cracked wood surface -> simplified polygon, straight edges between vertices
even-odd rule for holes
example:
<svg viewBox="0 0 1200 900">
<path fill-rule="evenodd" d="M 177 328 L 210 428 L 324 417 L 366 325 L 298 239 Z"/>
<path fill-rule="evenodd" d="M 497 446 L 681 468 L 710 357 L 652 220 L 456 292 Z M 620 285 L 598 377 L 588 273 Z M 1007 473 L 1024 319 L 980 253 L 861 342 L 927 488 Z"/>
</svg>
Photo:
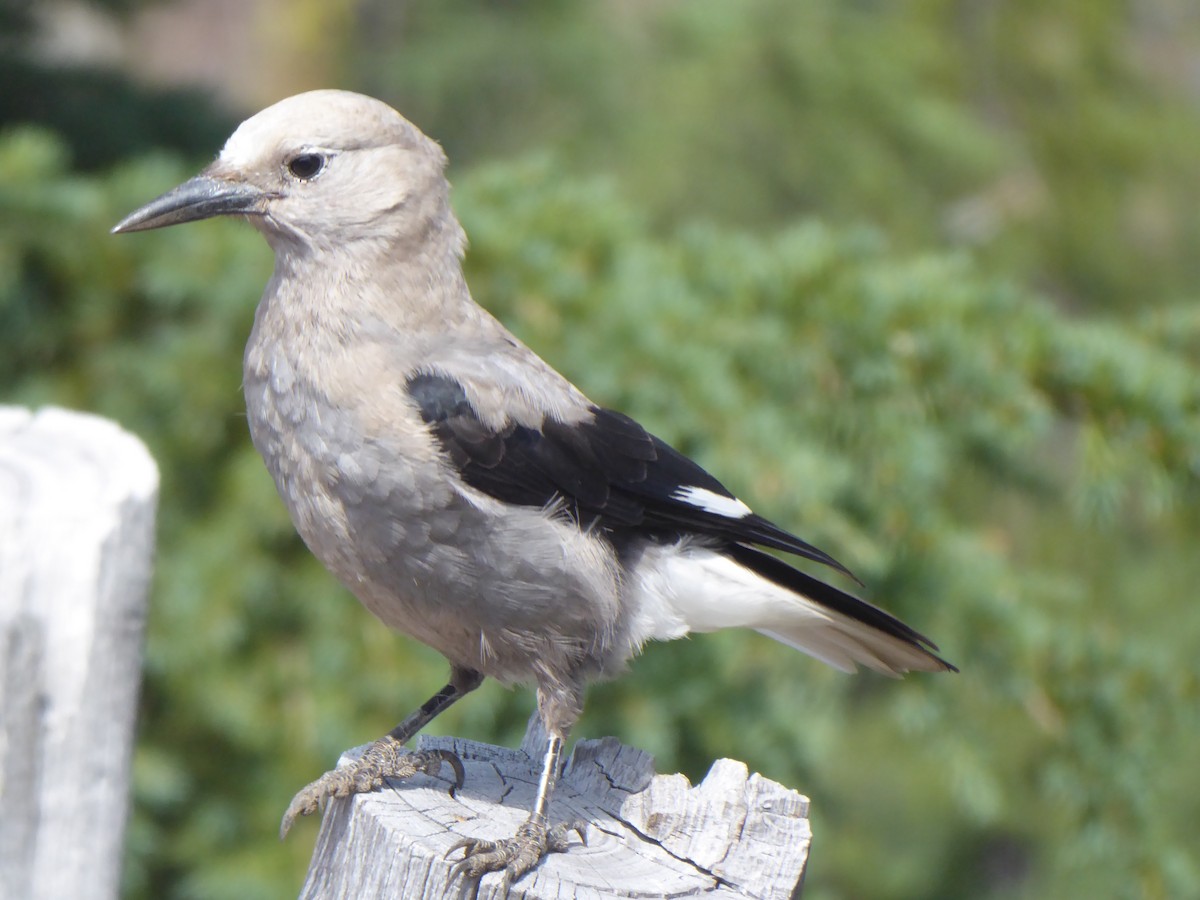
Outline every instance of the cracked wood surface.
<svg viewBox="0 0 1200 900">
<path fill-rule="evenodd" d="M 159 472 L 142 443 L 108 420 L 58 409 L 0 408 L 0 810 L 0 897 L 16 900 L 110 900 L 118 894 L 147 592 L 151 568 Z"/>
<path fill-rule="evenodd" d="M 811 838 L 806 797 L 749 771 L 742 762 L 718 760 L 701 783 L 693 787 L 683 775 L 656 775 L 650 755 L 608 738 L 579 742 L 565 768 L 551 807 L 553 821 L 581 818 L 587 822 L 587 845 L 574 842 L 567 852 L 548 856 L 539 866 L 510 887 L 508 898 L 596 900 L 600 898 L 748 898 L 782 900 L 799 896 Z M 534 717 L 520 751 L 453 738 L 422 737 L 420 749 L 450 749 L 460 755 L 466 771 L 465 785 L 452 799 L 448 779 L 419 775 L 376 792 L 333 802 L 325 814 L 301 899 L 310 900 L 341 898 L 501 898 L 501 873 L 486 874 L 477 884 L 451 880 L 452 859 L 444 859 L 448 849 L 462 837 L 497 838 L 510 836 L 527 816 L 536 789 L 540 734 Z M 364 747 L 348 753 L 343 760 L 355 757 Z"/>
</svg>

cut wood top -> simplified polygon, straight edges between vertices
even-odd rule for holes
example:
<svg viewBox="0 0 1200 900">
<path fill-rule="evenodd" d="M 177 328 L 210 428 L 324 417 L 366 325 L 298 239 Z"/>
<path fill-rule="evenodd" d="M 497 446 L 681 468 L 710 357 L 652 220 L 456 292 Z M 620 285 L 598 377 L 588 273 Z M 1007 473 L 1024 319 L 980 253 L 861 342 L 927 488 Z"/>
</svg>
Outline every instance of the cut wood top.
<svg viewBox="0 0 1200 900">
<path fill-rule="evenodd" d="M 623 898 L 746 897 L 773 900 L 798 896 L 811 839 L 807 797 L 749 771 L 740 761 L 718 760 L 702 782 L 693 787 L 683 775 L 655 775 L 650 755 L 606 738 L 579 742 L 567 764 L 550 808 L 553 822 L 580 819 L 587 822 L 587 845 L 573 844 L 566 853 L 553 854 L 512 886 L 508 896 L 516 898 Z M 301 898 L 458 897 L 465 886 L 449 879 L 457 855 L 445 860 L 448 849 L 462 837 L 493 839 L 510 836 L 528 815 L 537 783 L 536 736 L 531 733 L 520 751 L 455 738 L 425 737 L 419 748 L 452 750 L 460 756 L 467 772 L 464 787 L 451 798 L 448 780 L 419 775 L 376 792 L 333 803 L 327 812 Z M 499 872 L 482 877 L 477 897 L 501 897 Z M 342 757 L 350 760 L 364 747 Z"/>
</svg>

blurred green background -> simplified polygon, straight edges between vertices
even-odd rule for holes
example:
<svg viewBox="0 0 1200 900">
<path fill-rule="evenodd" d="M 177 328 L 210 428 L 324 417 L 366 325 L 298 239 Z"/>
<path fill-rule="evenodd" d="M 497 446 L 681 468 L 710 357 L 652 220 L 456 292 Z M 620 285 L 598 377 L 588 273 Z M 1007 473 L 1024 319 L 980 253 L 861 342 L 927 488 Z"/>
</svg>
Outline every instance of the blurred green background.
<svg viewBox="0 0 1200 900">
<path fill-rule="evenodd" d="M 380 626 L 313 561 L 296 537 L 245 432 L 240 354 L 271 260 L 261 238 L 236 222 L 218 222 L 119 239 L 107 233 L 118 217 L 198 170 L 241 118 L 281 96 L 318 85 L 364 90 L 392 103 L 447 147 L 475 296 L 599 402 L 622 409 L 703 462 L 757 508 L 850 564 L 876 599 L 936 639 L 961 676 L 846 677 L 754 634 L 720 634 L 649 647 L 625 679 L 594 688 L 576 738 L 610 734 L 655 753 L 659 770 L 701 778 L 714 758 L 728 756 L 812 796 L 815 834 L 806 898 L 1200 897 L 1200 769 L 1195 762 L 1200 730 L 1200 513 L 1200 8 L 1191 0 L 678 1 L 314 0 L 184 3 L 206 28 L 171 27 L 172 4 L 119 0 L 72 5 L 117 38 L 110 51 L 88 61 L 55 50 L 62 5 L 0 0 L 0 403 L 64 405 L 110 415 L 147 441 L 162 468 L 160 547 L 150 618 L 124 891 L 126 898 L 284 898 L 297 894 L 317 828 L 307 821 L 280 845 L 277 819 L 293 793 L 351 746 L 375 738 L 444 682 L 441 658 Z M 514 745 L 532 708 L 531 693 L 488 687 L 435 722 L 432 730 Z M 198 47 L 220 76 L 184 88 L 160 59 Z"/>
</svg>

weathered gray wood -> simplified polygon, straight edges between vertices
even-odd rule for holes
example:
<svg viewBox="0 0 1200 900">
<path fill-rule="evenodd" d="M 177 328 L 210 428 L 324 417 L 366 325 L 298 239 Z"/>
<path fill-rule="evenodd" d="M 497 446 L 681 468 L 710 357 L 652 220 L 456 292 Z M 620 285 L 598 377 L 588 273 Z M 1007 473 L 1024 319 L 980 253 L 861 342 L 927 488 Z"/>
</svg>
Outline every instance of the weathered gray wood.
<svg viewBox="0 0 1200 900">
<path fill-rule="evenodd" d="M 573 845 L 566 853 L 554 854 L 512 886 L 507 896 L 532 900 L 598 900 L 602 898 L 754 898 L 782 900 L 799 896 L 811 838 L 806 797 L 749 771 L 743 763 L 720 759 L 701 783 L 693 787 L 682 775 L 655 775 L 651 756 L 606 738 L 578 743 L 566 767 L 551 808 L 556 820 L 579 818 L 588 822 L 587 845 Z M 451 738 L 423 738 L 419 746 L 454 750 L 467 769 L 465 787 L 452 799 L 446 781 L 419 775 L 376 792 L 332 803 L 326 812 L 301 899 L 308 900 L 468 897 L 501 898 L 501 874 L 487 874 L 475 887 L 451 880 L 451 868 L 460 854 L 445 860 L 446 851 L 462 837 L 498 838 L 511 835 L 528 814 L 537 782 L 538 736 L 534 720 L 522 750 L 512 750 Z M 363 750 L 359 748 L 343 757 L 343 763 Z"/>
<path fill-rule="evenodd" d="M 117 896 L 140 670 L 145 601 L 150 574 L 158 482 L 157 468 L 142 443 L 107 420 L 53 408 L 37 412 L 0 406 L 0 896 L 8 900 L 107 900 Z"/>
</svg>

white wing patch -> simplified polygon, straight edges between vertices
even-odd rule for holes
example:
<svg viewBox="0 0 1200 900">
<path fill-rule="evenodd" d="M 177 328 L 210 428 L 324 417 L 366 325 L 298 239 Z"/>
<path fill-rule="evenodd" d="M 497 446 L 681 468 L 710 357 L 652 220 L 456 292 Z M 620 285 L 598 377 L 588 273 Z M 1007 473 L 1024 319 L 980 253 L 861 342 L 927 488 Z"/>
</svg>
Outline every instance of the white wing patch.
<svg viewBox="0 0 1200 900">
<path fill-rule="evenodd" d="M 729 518 L 741 519 L 749 515 L 753 512 L 746 504 L 734 497 L 722 495 L 704 488 L 693 486 L 682 486 L 671 492 L 671 498 L 701 509 L 707 512 Z"/>
</svg>

